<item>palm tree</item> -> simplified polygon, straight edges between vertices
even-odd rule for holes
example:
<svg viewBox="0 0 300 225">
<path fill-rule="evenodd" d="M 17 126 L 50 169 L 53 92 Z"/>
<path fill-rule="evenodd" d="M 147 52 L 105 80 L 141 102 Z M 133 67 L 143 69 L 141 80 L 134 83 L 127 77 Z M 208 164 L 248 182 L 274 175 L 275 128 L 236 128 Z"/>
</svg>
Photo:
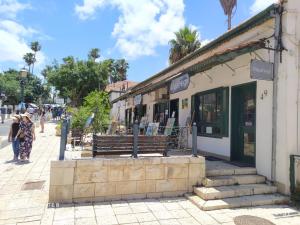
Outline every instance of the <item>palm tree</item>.
<svg viewBox="0 0 300 225">
<path fill-rule="evenodd" d="M 117 68 L 119 76 L 119 79 L 122 81 L 127 79 L 127 74 L 126 74 L 129 67 L 129 65 L 126 61 L 125 59 L 119 59 L 121 60 L 117 60 L 117 64 L 118 64 Z"/>
<path fill-rule="evenodd" d="M 30 73 L 31 69 L 30 71 L 31 65 L 32 65 L 34 64 L 36 60 L 34 54 L 32 53 L 26 53 L 23 57 L 23 58 L 25 62 L 28 66 L 28 70 Z"/>
<path fill-rule="evenodd" d="M 237 0 L 220 0 L 220 2 L 224 11 L 224 14 L 228 16 L 228 30 L 232 29 L 231 28 L 231 21 L 232 17 L 233 9 L 236 8 L 237 4 Z"/>
<path fill-rule="evenodd" d="M 198 34 L 197 30 L 193 30 L 186 26 L 173 34 L 175 34 L 175 39 L 170 40 L 169 43 L 171 45 L 169 59 L 170 64 L 173 64 L 187 55 L 193 52 L 197 49 L 200 48 L 201 44 L 198 38 Z"/>
<path fill-rule="evenodd" d="M 36 53 L 41 50 L 41 46 L 38 41 L 34 41 L 36 42 L 31 42 L 30 46 L 32 51 L 34 52 L 34 62 L 32 64 L 32 73 L 33 75 L 34 65 L 35 61 L 36 63 Z"/>
<path fill-rule="evenodd" d="M 89 53 L 88 56 L 88 58 L 93 60 L 94 61 L 98 58 L 100 57 L 100 50 L 97 48 L 92 48 Z"/>
<path fill-rule="evenodd" d="M 111 75 L 110 77 L 111 83 L 116 83 L 114 82 L 122 81 L 127 79 L 127 71 L 129 67 L 129 65 L 126 61 L 125 59 L 118 59 L 120 60 L 112 61 L 111 70 Z"/>
</svg>

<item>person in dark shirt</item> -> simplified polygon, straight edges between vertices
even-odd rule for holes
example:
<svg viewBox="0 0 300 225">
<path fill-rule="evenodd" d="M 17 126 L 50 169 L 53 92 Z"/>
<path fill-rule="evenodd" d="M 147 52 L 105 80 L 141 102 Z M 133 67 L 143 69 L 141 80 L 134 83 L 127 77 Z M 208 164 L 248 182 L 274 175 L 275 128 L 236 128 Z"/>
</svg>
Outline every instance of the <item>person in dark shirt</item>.
<svg viewBox="0 0 300 225">
<path fill-rule="evenodd" d="M 21 117 L 17 115 L 12 117 L 13 121 L 11 125 L 10 131 L 8 137 L 8 141 L 11 142 L 12 142 L 12 146 L 14 154 L 14 156 L 13 161 L 17 161 L 19 156 L 20 138 L 16 138 L 17 134 L 19 130 L 20 120 Z"/>
</svg>

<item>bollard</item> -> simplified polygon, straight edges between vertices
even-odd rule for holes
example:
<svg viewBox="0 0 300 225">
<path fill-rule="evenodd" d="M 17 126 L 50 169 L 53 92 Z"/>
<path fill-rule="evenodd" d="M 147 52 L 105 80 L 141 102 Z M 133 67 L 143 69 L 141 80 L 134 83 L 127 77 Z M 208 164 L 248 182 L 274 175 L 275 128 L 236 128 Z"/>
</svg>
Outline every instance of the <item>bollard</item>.
<svg viewBox="0 0 300 225">
<path fill-rule="evenodd" d="M 133 126 L 133 139 L 134 137 L 133 144 L 133 157 L 136 158 L 138 157 L 138 141 L 139 129 L 139 125 L 137 120 L 136 120 Z"/>
<path fill-rule="evenodd" d="M 198 157 L 197 154 L 197 128 L 196 123 L 193 123 L 192 130 L 192 156 L 194 157 Z"/>
<path fill-rule="evenodd" d="M 64 160 L 65 151 L 66 147 L 67 139 L 67 135 L 68 123 L 67 119 L 64 119 L 61 127 L 61 136 L 60 147 L 59 160 Z"/>
</svg>

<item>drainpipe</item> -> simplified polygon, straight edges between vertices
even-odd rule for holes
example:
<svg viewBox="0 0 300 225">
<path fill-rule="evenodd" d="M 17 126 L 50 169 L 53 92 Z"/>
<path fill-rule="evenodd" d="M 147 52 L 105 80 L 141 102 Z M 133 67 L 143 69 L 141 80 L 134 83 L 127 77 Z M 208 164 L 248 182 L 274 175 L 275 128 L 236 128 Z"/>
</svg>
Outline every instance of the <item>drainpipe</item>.
<svg viewBox="0 0 300 225">
<path fill-rule="evenodd" d="M 282 49 L 282 17 L 283 7 L 281 3 L 274 11 L 275 21 L 275 31 L 274 35 L 275 43 L 274 49 L 275 47 L 274 54 L 274 71 L 273 92 L 273 99 L 272 120 L 272 155 L 271 176 L 271 181 L 274 182 L 276 181 L 276 159 L 277 137 L 277 116 L 278 104 L 277 100 L 278 96 L 278 78 L 279 64 L 281 63 L 282 57 L 281 53 Z"/>
</svg>

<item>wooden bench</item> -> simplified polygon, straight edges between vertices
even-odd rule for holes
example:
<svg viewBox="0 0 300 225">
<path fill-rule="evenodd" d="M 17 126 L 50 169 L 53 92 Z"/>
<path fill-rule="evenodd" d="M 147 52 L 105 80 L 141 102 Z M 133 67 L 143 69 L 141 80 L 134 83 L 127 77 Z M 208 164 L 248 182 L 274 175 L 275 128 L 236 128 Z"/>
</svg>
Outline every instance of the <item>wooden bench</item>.
<svg viewBox="0 0 300 225">
<path fill-rule="evenodd" d="M 106 135 L 104 136 L 93 135 L 93 156 L 102 155 L 116 155 L 129 154 L 133 154 L 133 135 L 115 136 L 111 135 L 111 136 Z M 164 154 L 162 155 L 167 156 L 167 154 L 169 143 L 169 136 L 146 136 L 138 135 L 138 154 L 157 153 Z"/>
</svg>

